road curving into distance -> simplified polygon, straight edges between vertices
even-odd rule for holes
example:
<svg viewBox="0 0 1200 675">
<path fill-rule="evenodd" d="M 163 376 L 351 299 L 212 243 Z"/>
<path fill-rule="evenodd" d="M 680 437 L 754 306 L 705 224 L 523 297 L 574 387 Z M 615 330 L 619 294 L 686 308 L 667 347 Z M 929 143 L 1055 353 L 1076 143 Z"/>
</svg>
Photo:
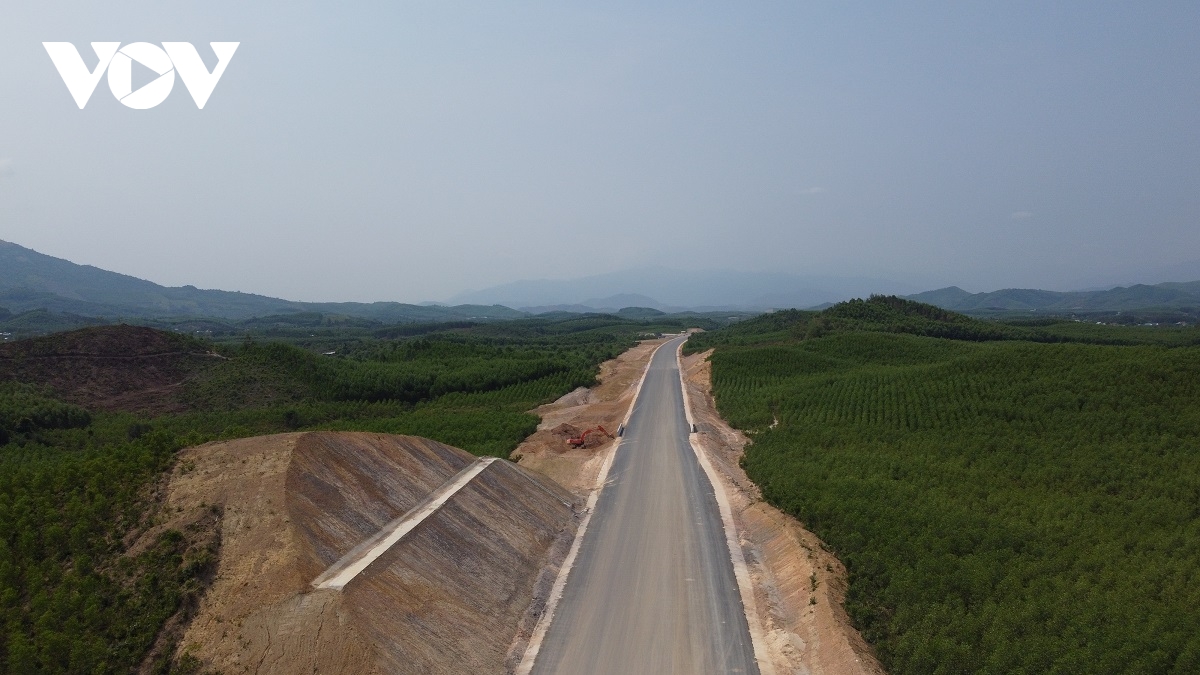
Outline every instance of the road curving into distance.
<svg viewBox="0 0 1200 675">
<path fill-rule="evenodd" d="M 690 675 L 759 672 L 713 488 L 691 449 L 675 353 L 682 336 L 663 345 L 654 355 L 589 525 L 532 666 L 534 674 Z"/>
</svg>

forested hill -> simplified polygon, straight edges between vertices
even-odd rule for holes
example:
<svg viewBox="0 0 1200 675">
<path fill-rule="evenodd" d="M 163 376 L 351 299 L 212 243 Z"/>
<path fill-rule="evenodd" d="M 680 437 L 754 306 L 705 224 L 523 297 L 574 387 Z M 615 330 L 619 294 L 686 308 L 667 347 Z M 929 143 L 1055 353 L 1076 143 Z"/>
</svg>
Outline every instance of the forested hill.
<svg viewBox="0 0 1200 675">
<path fill-rule="evenodd" d="M 0 319 L 5 312 L 13 314 L 37 310 L 91 317 L 205 317 L 237 319 L 296 312 L 317 312 L 365 318 L 391 323 L 483 319 L 505 319 L 525 316 L 521 312 L 502 306 L 459 305 L 454 307 L 426 306 L 392 302 L 360 303 L 318 303 L 296 302 L 247 293 L 198 289 L 192 286 L 166 287 L 141 279 L 45 255 L 9 242 L 0 242 Z"/>
<path fill-rule="evenodd" d="M 719 331 L 696 335 L 689 341 L 687 350 L 694 351 L 717 345 L 760 344 L 766 341 L 785 341 L 816 338 L 836 332 L 859 331 L 898 333 L 970 341 L 1018 340 L 1047 343 L 1069 342 L 1114 345 L 1128 345 L 1154 343 L 1166 345 L 1200 345 L 1200 326 L 1163 326 L 1151 331 L 1135 326 L 1100 325 L 1067 319 L 1049 317 L 1038 320 L 1004 321 L 976 318 L 928 304 L 894 296 L 872 296 L 866 300 L 856 299 L 834 305 L 822 311 L 788 310 L 766 314 L 734 324 Z"/>
<path fill-rule="evenodd" d="M 1009 289 L 973 294 L 955 286 L 908 296 L 909 299 L 960 312 L 995 312 L 1040 311 L 1057 313 L 1080 312 L 1104 312 L 1127 311 L 1152 308 L 1167 309 L 1200 308 L 1200 281 L 1181 283 L 1142 284 L 1097 291 L 1061 292 L 1033 289 Z"/>
</svg>

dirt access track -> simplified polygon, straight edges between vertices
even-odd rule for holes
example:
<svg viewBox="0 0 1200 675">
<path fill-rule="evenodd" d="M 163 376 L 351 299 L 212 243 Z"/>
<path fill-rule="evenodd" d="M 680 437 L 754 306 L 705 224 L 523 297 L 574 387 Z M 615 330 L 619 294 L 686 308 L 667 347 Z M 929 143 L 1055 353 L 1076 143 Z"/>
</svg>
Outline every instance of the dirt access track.
<svg viewBox="0 0 1200 675">
<path fill-rule="evenodd" d="M 775 673 L 813 675 L 876 675 L 884 672 L 868 645 L 851 625 L 843 607 L 846 585 L 846 570 L 824 544 L 792 517 L 765 503 L 738 463 L 749 438 L 726 423 L 717 413 L 711 389 L 711 367 L 708 352 L 680 359 L 683 377 L 697 432 L 692 436 L 718 473 L 730 506 L 753 586 L 759 622 L 764 631 Z M 639 379 L 655 349 L 666 340 L 647 341 L 602 365 L 599 385 L 591 390 L 580 389 L 534 411 L 543 418 L 540 428 L 512 454 L 519 464 L 544 472 L 582 498 L 595 488 L 599 467 L 616 444 L 611 440 L 595 448 L 568 449 L 565 429 L 584 429 L 600 424 L 611 430 L 619 424 L 632 402 Z"/>
</svg>

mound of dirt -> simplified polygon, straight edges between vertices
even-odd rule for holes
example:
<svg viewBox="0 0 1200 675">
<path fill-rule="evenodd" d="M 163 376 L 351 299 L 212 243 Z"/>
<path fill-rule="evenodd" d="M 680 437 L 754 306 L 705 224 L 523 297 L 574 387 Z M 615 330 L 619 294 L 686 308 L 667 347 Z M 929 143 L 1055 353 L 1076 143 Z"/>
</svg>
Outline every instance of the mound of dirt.
<svg viewBox="0 0 1200 675">
<path fill-rule="evenodd" d="M 176 412 L 185 408 L 177 396 L 186 378 L 222 359 L 218 355 L 207 352 L 186 337 L 144 327 L 119 325 L 95 327 L 8 343 L 0 344 L 0 381 L 14 380 L 48 387 L 64 400 L 94 410 L 119 410 L 148 413 Z"/>
<path fill-rule="evenodd" d="M 394 520 L 407 514 L 476 459 L 463 451 L 424 439 L 376 434 L 321 432 L 277 435 L 210 444 L 183 451 L 169 485 L 165 512 L 182 521 L 197 510 L 221 508 L 221 555 L 216 578 L 181 641 L 179 651 L 198 659 L 203 669 L 228 673 L 504 673 L 521 653 L 576 528 L 577 498 L 545 477 L 500 460 L 489 465 L 339 590 L 315 590 L 311 583 L 332 564 Z"/>
<path fill-rule="evenodd" d="M 562 423 L 550 430 L 550 433 L 565 440 L 569 438 L 576 437 L 581 433 L 581 429 L 573 425 L 566 423 Z"/>
</svg>

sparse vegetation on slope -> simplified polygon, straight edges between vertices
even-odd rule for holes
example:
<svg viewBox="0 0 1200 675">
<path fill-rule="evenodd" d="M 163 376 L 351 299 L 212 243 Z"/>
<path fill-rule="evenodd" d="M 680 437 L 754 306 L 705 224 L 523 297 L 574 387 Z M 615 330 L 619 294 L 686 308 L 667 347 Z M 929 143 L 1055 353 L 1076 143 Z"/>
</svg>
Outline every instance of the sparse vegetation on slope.
<svg viewBox="0 0 1200 675">
<path fill-rule="evenodd" d="M 1034 343 L 1017 337 L 1068 340 L 1073 336 L 1052 326 L 1016 327 L 994 324 L 1005 340 L 980 340 L 976 322 L 913 303 L 879 298 L 836 306 L 824 313 L 769 316 L 702 336 L 691 349 L 717 344 L 712 360 L 715 395 L 722 415 L 754 436 L 743 462 L 768 501 L 795 515 L 833 547 L 851 572 L 847 609 L 891 673 L 1186 673 L 1200 668 L 1200 511 L 1200 348 L 1157 346 L 1159 341 L 1190 343 L 1193 335 L 1148 328 L 1110 333 L 1090 328 L 1082 340 L 1122 344 Z M 968 340 L 923 336 L 937 322 L 948 335 L 966 328 Z"/>
</svg>

